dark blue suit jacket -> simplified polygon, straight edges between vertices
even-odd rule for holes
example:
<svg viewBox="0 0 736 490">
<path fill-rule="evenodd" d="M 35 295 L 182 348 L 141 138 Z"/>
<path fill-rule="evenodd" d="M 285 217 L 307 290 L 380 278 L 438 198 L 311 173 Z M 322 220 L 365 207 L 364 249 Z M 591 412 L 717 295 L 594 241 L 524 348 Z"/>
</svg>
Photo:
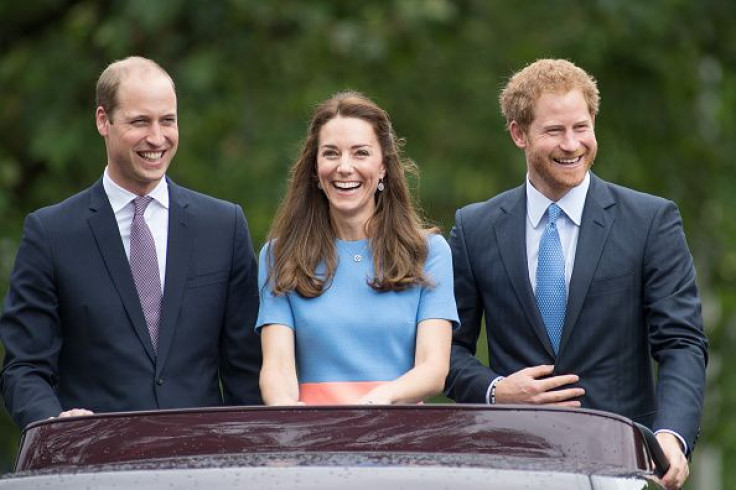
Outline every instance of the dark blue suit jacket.
<svg viewBox="0 0 736 490">
<path fill-rule="evenodd" d="M 450 241 L 455 272 L 455 289 L 461 324 L 454 334 L 450 374 L 447 381 L 447 395 L 460 402 L 484 403 L 488 386 L 495 377 L 540 364 L 555 364 L 555 374 L 577 374 L 586 393 L 581 406 L 618 413 L 655 429 L 666 428 L 681 434 L 692 449 L 699 432 L 707 358 L 707 340 L 703 331 L 700 304 L 692 258 L 686 243 L 681 219 L 675 203 L 608 183 L 592 175 L 582 218 L 559 355 L 555 355 L 539 312 L 529 279 L 525 244 L 526 194 L 524 185 L 482 202 L 458 210 Z M 483 365 L 474 356 L 484 315 L 491 368 Z M 658 377 L 655 381 L 651 358 L 658 363 Z"/>
<path fill-rule="evenodd" d="M 100 182 L 63 202 L 31 213 L 27 218 L 0 325 L 0 336 L 7 352 L 0 382 L 7 407 L 19 427 L 73 408 L 85 408 L 98 412 L 261 403 L 258 381 L 261 360 L 260 343 L 253 329 L 258 309 L 257 266 L 245 218 L 241 207 L 182 188 L 169 181 L 170 206 L 165 290 L 163 295 L 158 351 L 155 355 L 112 208 Z"/>
</svg>

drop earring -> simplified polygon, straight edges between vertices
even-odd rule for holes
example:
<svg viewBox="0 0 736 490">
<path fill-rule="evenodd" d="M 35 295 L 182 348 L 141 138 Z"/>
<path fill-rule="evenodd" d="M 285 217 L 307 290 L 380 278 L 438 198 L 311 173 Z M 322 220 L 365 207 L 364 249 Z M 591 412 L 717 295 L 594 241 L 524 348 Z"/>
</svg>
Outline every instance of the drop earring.
<svg viewBox="0 0 736 490">
<path fill-rule="evenodd" d="M 379 192 L 383 192 L 385 188 L 385 186 L 383 180 L 384 179 L 379 179 L 378 186 L 377 184 L 377 189 Z"/>
</svg>

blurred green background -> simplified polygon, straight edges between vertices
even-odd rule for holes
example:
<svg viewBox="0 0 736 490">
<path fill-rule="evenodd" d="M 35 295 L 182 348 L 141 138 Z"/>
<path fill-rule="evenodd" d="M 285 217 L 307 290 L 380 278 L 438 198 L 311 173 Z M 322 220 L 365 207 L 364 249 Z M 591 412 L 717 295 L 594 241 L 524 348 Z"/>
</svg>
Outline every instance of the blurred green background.
<svg viewBox="0 0 736 490">
<path fill-rule="evenodd" d="M 397 132 L 407 140 L 406 151 L 422 169 L 421 185 L 415 187 L 428 218 L 449 233 L 455 209 L 521 183 L 525 173 L 523 155 L 511 143 L 498 109 L 497 94 L 511 73 L 539 57 L 566 57 L 596 76 L 603 98 L 597 124 L 599 154 L 594 170 L 605 179 L 675 200 L 680 206 L 697 267 L 711 349 L 703 436 L 696 452 L 689 488 L 718 489 L 722 482 L 736 481 L 736 449 L 736 402 L 736 357 L 726 353 L 734 347 L 736 296 L 736 109 L 736 3 L 719 0 L 570 0 L 507 2 L 486 0 L 265 1 L 261 0 L 37 0 L 0 3 L 0 293 L 4 296 L 26 213 L 58 201 L 98 180 L 105 163 L 104 144 L 94 128 L 94 82 L 110 61 L 136 53 L 159 61 L 176 79 L 179 99 L 180 149 L 169 175 L 180 184 L 242 204 L 248 217 L 256 249 L 262 244 L 315 103 L 347 87 L 365 92 L 391 113 Z M 0 417 L 0 472 L 10 469 L 19 436 L 5 412 Z"/>
</svg>

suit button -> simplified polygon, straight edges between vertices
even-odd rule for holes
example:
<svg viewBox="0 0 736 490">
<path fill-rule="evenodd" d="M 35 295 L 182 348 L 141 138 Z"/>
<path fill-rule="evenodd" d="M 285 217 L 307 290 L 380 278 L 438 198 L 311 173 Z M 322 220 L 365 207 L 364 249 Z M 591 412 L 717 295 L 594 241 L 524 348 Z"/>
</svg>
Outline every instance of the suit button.
<svg viewBox="0 0 736 490">
<path fill-rule="evenodd" d="M 158 385 L 162 385 L 164 382 L 164 381 L 163 377 L 158 377 L 156 380 L 156 384 Z"/>
</svg>

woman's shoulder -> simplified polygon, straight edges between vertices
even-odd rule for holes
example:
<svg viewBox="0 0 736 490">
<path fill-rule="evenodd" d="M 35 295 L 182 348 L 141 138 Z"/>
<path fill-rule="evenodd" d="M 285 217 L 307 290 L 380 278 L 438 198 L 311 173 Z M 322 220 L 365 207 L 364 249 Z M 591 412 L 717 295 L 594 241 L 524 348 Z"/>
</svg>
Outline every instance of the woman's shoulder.
<svg viewBox="0 0 736 490">
<path fill-rule="evenodd" d="M 449 245 L 446 239 L 440 232 L 431 231 L 426 234 L 426 240 L 428 248 L 428 257 L 441 256 L 446 255 L 450 255 L 451 253 Z"/>
<path fill-rule="evenodd" d="M 426 232 L 425 239 L 427 244 L 430 248 L 437 247 L 445 247 L 449 249 L 449 245 L 447 241 L 443 235 L 439 231 L 435 231 L 429 230 L 431 231 Z"/>
<path fill-rule="evenodd" d="M 273 262 L 273 253 L 274 255 L 273 247 L 277 239 L 268 239 L 263 245 L 260 250 L 259 257 L 259 261 L 263 261 L 268 258 L 269 263 Z"/>
</svg>

